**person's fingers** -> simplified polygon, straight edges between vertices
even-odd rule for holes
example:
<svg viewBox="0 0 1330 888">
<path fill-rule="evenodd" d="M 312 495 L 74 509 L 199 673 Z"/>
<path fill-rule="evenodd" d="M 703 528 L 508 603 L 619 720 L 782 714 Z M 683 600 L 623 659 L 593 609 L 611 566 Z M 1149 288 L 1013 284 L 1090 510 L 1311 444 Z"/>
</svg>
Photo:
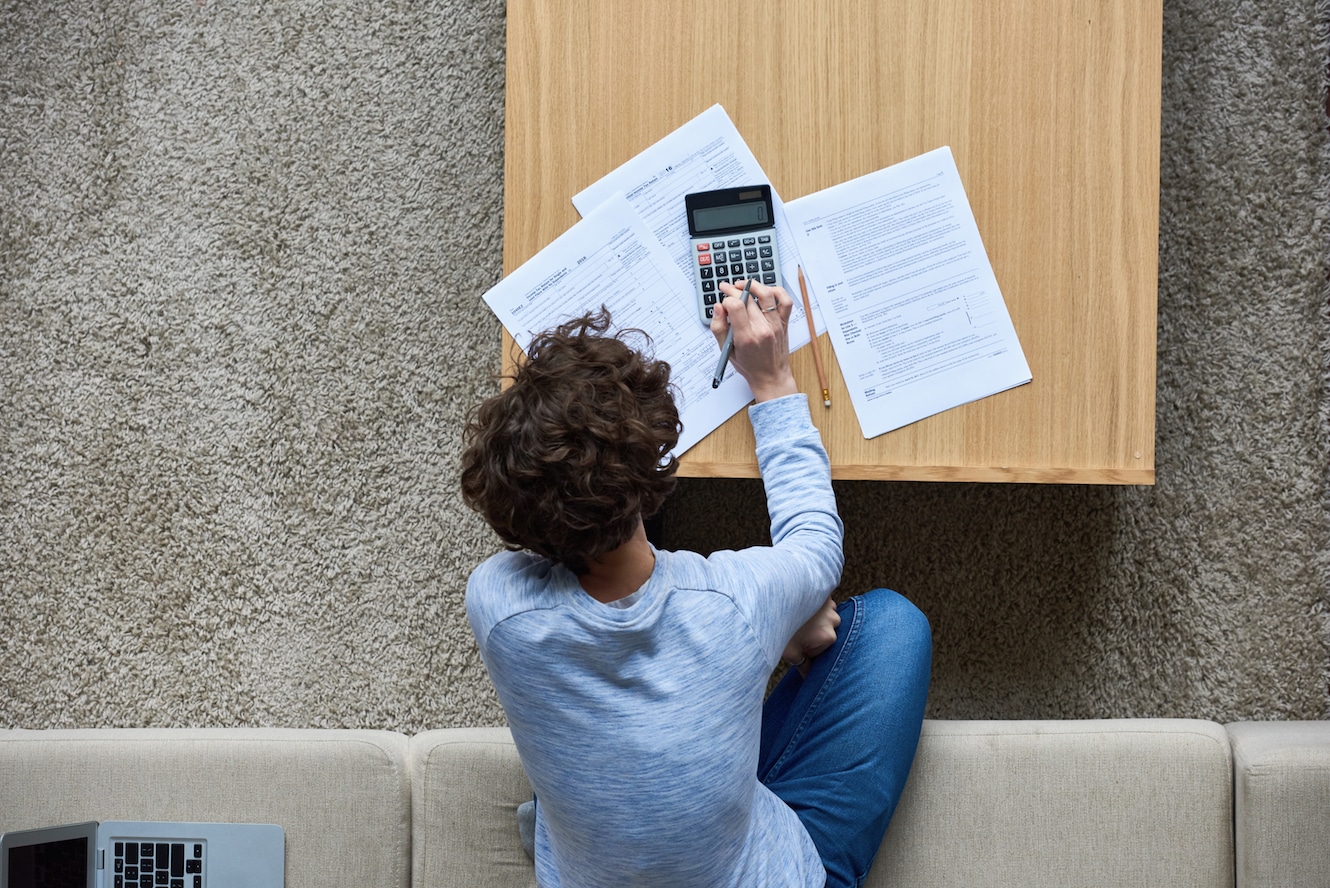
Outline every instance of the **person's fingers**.
<svg viewBox="0 0 1330 888">
<path fill-rule="evenodd" d="M 722 346 L 728 330 L 728 313 L 724 304 L 724 295 L 722 292 L 722 298 L 714 308 L 709 327 L 718 344 Z"/>
<path fill-rule="evenodd" d="M 722 282 L 719 286 L 721 297 L 714 310 L 710 328 L 718 343 L 722 346 L 736 315 L 743 315 L 742 290 L 727 282 Z"/>
<path fill-rule="evenodd" d="M 747 303 L 743 301 L 743 288 L 727 283 L 720 286 L 724 295 L 721 303 L 724 307 L 727 326 L 734 326 L 736 338 L 755 321 L 755 316 L 760 317 L 761 311 L 756 306 L 757 301 L 750 288 Z"/>
<path fill-rule="evenodd" d="M 767 317 L 768 322 L 773 322 L 778 320 L 783 324 L 787 323 L 793 308 L 793 300 L 783 288 L 764 285 L 755 282 L 751 290 L 750 309 Z"/>
<path fill-rule="evenodd" d="M 719 287 L 722 297 L 718 306 L 725 306 L 722 318 L 717 319 L 716 314 L 721 314 L 720 307 L 714 312 L 711 327 L 713 333 L 720 329 L 722 337 L 740 308 L 727 300 L 731 298 L 739 300 L 739 304 L 745 307 L 749 322 L 757 322 L 762 315 L 778 314 L 781 321 L 787 321 L 793 308 L 793 300 L 782 288 L 764 285 L 754 281 L 749 289 L 749 298 L 745 306 L 742 301 L 743 287 L 747 282 L 741 279 L 735 283 L 723 282 Z M 768 321 L 776 320 L 768 317 Z"/>
</svg>

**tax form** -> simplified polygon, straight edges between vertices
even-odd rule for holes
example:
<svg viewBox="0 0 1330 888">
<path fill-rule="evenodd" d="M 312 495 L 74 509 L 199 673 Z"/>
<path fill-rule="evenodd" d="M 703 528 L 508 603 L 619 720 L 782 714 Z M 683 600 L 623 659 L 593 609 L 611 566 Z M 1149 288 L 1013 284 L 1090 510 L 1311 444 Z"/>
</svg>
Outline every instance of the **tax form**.
<svg viewBox="0 0 1330 888">
<path fill-rule="evenodd" d="M 584 217 L 615 193 L 622 193 L 684 275 L 688 287 L 679 297 L 688 301 L 693 300 L 693 259 L 684 201 L 685 194 L 739 186 L 771 183 L 723 107 L 717 103 L 573 197 L 573 204 Z M 794 309 L 788 326 L 791 353 L 811 341 L 797 285 L 798 251 L 783 204 L 773 186 L 772 197 L 782 284 L 794 299 Z M 814 304 L 814 320 L 820 333 L 826 329 Z M 700 320 L 694 314 L 693 324 L 700 327 Z"/>
<path fill-rule="evenodd" d="M 787 210 L 811 286 L 817 292 L 837 358 L 865 438 L 871 438 L 959 405 L 1029 382 L 1031 374 L 991 267 L 950 149 L 945 147 L 788 203 Z"/>
<path fill-rule="evenodd" d="M 609 196 L 597 208 L 482 296 L 524 353 L 535 335 L 604 305 L 611 312 L 614 329 L 642 329 L 651 339 L 654 358 L 668 362 L 683 430 L 673 454 L 679 456 L 749 403 L 754 396 L 746 382 L 731 368 L 718 388 L 710 386 L 720 350 L 713 335 L 697 321 L 690 284 L 622 194 Z M 634 347 L 643 347 L 638 336 L 626 340 Z"/>
</svg>

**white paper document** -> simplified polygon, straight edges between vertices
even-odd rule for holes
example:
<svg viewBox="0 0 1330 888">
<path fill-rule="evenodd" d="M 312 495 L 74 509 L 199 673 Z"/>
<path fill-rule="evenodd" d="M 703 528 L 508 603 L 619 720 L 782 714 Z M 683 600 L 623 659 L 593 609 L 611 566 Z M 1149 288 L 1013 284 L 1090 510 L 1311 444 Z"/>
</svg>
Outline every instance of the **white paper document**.
<svg viewBox="0 0 1330 888">
<path fill-rule="evenodd" d="M 791 202 L 786 207 L 811 291 L 815 292 L 865 438 L 871 438 L 959 405 L 1029 382 L 1032 377 L 983 245 L 950 149 L 945 147 Z"/>
<path fill-rule="evenodd" d="M 746 382 L 730 367 L 719 388 L 711 388 L 720 350 L 713 335 L 696 320 L 691 285 L 623 196 L 613 194 L 587 216 L 486 293 L 483 298 L 525 353 L 533 336 L 603 305 L 610 310 L 615 329 L 640 328 L 652 338 L 654 358 L 668 362 L 683 430 L 673 454 L 680 455 L 748 404 L 753 396 Z"/>
<path fill-rule="evenodd" d="M 693 256 L 684 204 L 685 194 L 771 182 L 723 108 L 717 103 L 573 197 L 573 204 L 584 217 L 612 196 L 621 192 L 642 218 L 685 277 L 687 288 L 679 297 L 693 303 Z M 773 186 L 772 199 L 782 282 L 795 304 L 788 328 L 791 352 L 807 344 L 810 338 L 797 283 L 799 254 L 783 204 Z M 820 333 L 826 329 L 814 305 L 814 320 Z M 695 314 L 693 324 L 702 326 Z"/>
</svg>

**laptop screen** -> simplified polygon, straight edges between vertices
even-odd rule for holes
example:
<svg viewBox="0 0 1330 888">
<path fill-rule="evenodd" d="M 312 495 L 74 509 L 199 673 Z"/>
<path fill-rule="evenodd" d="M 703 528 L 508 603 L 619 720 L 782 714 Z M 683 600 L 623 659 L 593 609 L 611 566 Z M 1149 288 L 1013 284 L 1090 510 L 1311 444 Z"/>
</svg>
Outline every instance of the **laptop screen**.
<svg viewBox="0 0 1330 888">
<path fill-rule="evenodd" d="M 8 879 L 7 888 L 85 888 L 88 883 L 88 863 L 89 859 L 88 838 L 80 837 L 8 848 Z"/>
</svg>

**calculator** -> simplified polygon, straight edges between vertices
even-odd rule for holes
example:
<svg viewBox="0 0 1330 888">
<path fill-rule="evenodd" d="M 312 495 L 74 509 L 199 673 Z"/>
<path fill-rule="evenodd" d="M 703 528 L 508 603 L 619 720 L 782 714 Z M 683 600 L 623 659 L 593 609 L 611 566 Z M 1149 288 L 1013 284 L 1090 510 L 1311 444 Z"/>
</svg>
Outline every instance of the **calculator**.
<svg viewBox="0 0 1330 888">
<path fill-rule="evenodd" d="M 780 286 L 780 267 L 770 186 L 765 184 L 687 194 L 685 198 L 699 320 L 709 326 L 716 305 L 723 297 L 718 284 L 751 279 L 767 285 Z"/>
</svg>

